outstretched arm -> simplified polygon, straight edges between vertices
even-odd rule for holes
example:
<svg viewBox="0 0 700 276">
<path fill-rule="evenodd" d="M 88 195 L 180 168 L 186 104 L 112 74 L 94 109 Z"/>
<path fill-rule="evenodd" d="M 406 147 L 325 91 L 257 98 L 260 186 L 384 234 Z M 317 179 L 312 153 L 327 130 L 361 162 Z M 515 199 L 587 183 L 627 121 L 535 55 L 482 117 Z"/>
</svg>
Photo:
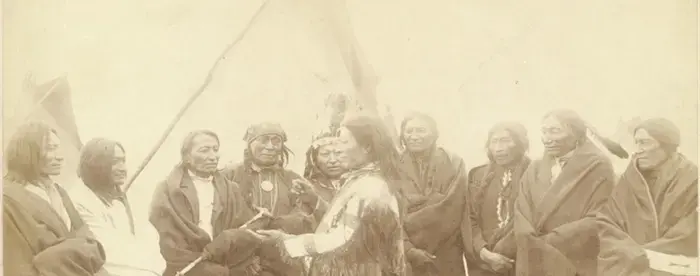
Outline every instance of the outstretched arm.
<svg viewBox="0 0 700 276">
<path fill-rule="evenodd" d="M 307 234 L 296 236 L 289 238 L 284 241 L 284 247 L 288 255 L 293 258 L 297 257 L 315 255 L 331 251 L 343 245 L 350 240 L 355 231 L 360 226 L 360 217 L 364 209 L 369 202 L 365 199 L 355 197 L 348 202 L 346 210 L 341 215 L 341 219 L 335 227 L 331 228 L 328 232 L 322 233 Z M 391 202 L 391 209 L 398 214 L 399 210 L 397 199 L 392 197 Z"/>
</svg>

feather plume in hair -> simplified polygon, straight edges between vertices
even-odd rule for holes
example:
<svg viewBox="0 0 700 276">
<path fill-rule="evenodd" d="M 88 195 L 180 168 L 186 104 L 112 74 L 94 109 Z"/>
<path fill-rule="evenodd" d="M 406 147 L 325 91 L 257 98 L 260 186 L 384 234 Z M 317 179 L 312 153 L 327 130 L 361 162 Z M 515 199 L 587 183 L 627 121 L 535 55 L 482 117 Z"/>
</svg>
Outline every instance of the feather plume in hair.
<svg viewBox="0 0 700 276">
<path fill-rule="evenodd" d="M 608 151 L 617 156 L 624 159 L 629 157 L 629 155 L 621 145 L 603 136 L 591 125 L 583 120 L 575 111 L 567 109 L 558 109 L 549 112 L 544 116 L 545 118 L 552 116 L 558 120 L 563 124 L 568 125 L 572 130 L 575 137 L 581 142 L 589 138 L 599 141 Z"/>
<path fill-rule="evenodd" d="M 586 126 L 588 130 L 588 135 L 598 141 L 610 152 L 620 158 L 625 159 L 629 157 L 628 153 L 619 143 L 615 142 L 608 138 L 601 135 L 594 127 L 587 123 L 586 122 Z"/>
</svg>

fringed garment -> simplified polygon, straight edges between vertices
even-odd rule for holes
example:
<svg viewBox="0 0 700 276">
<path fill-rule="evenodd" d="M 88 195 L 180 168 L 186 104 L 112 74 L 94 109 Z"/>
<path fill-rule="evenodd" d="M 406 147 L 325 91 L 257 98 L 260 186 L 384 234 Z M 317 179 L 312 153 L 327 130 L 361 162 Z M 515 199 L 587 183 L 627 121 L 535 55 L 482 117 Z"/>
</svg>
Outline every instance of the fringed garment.
<svg viewBox="0 0 700 276">
<path fill-rule="evenodd" d="M 331 180 L 327 178 L 315 178 L 310 180 L 314 186 L 315 190 L 322 199 L 327 202 L 330 202 L 340 190 L 341 186 L 340 183 L 341 183 L 340 179 L 336 180 Z"/>
<path fill-rule="evenodd" d="M 340 190 L 343 181 L 340 179 L 335 180 L 331 180 L 325 177 L 317 177 L 315 178 L 309 179 L 313 186 L 316 193 L 323 202 L 331 202 L 335 196 Z M 313 209 L 312 206 L 303 205 L 301 206 L 306 213 L 313 214 L 312 218 L 314 223 L 314 229 L 317 228 L 323 216 L 322 209 Z"/>
<path fill-rule="evenodd" d="M 389 188 L 388 184 L 380 175 L 373 165 L 366 168 L 346 174 L 344 185 L 331 203 L 325 207 L 325 212 L 315 233 L 296 236 L 286 239 L 278 244 L 283 259 L 290 263 L 305 257 L 307 263 L 307 275 L 312 276 L 404 276 L 406 272 L 402 231 L 398 201 Z"/>
<path fill-rule="evenodd" d="M 599 275 L 628 275 L 632 276 L 653 275 L 698 275 L 698 214 L 697 210 L 698 198 L 698 168 L 679 154 L 675 154 L 658 169 L 655 177 L 644 177 L 635 164 L 636 159 L 632 161 L 616 186 L 610 200 L 603 209 L 598 224 L 601 243 L 601 251 L 599 257 Z"/>
</svg>

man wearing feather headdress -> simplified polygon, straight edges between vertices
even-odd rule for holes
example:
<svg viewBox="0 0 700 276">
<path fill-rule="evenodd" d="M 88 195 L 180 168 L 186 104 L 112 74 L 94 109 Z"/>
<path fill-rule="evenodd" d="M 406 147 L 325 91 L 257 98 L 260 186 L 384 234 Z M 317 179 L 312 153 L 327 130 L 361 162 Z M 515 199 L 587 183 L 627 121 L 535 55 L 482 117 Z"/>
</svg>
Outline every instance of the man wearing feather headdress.
<svg viewBox="0 0 700 276">
<path fill-rule="evenodd" d="M 413 113 L 402 121 L 400 131 L 400 141 L 404 150 L 400 159 L 404 181 L 401 188 L 407 204 L 407 211 L 404 224 L 410 243 L 407 249 L 407 257 L 412 266 L 413 274 L 417 276 L 432 275 L 464 275 L 462 239 L 460 229 L 465 201 L 464 193 L 466 189 L 466 174 L 464 162 L 460 157 L 447 151 L 436 143 L 439 136 L 436 122 L 432 117 L 421 113 Z"/>
<path fill-rule="evenodd" d="M 522 177 L 520 191 L 515 203 L 514 230 L 517 247 L 515 264 L 516 275 L 531 276 L 551 275 L 562 276 L 581 276 L 596 275 L 599 244 L 596 223 L 596 215 L 608 199 L 614 185 L 615 177 L 611 161 L 590 139 L 596 139 L 612 153 L 622 158 L 627 158 L 627 153 L 617 143 L 602 137 L 576 113 L 570 110 L 556 110 L 548 113 L 543 117 L 541 128 L 545 152 L 542 159 L 533 161 Z"/>
<path fill-rule="evenodd" d="M 313 141 L 306 154 L 306 163 L 304 173 L 304 178 L 310 181 L 314 186 L 315 190 L 323 200 L 330 202 L 341 187 L 340 185 L 341 181 L 340 176 L 345 172 L 340 163 L 340 155 L 343 153 L 339 147 L 337 137 L 328 131 L 324 131 L 313 139 Z"/>
<path fill-rule="evenodd" d="M 248 128 L 244 137 L 247 146 L 244 150 L 244 161 L 239 164 L 230 165 L 222 172 L 226 177 L 239 185 L 243 196 L 256 207 L 265 208 L 271 213 L 272 218 L 267 224 L 262 226 L 263 229 L 278 229 L 291 234 L 299 234 L 313 232 L 315 222 L 312 216 L 304 211 L 303 207 L 299 203 L 298 196 L 292 192 L 292 181 L 302 178 L 298 174 L 285 168 L 288 162 L 291 151 L 286 145 L 287 135 L 279 123 L 265 122 L 252 125 Z M 298 275 L 299 270 L 281 263 L 273 263 L 262 253 L 262 267 L 264 275 Z"/>
<path fill-rule="evenodd" d="M 492 127 L 488 134 L 486 147 L 489 163 L 471 169 L 468 175 L 468 187 L 466 212 L 462 223 L 462 232 L 469 272 L 470 276 L 484 276 L 515 275 L 513 268 L 513 261 L 516 256 L 516 248 L 513 233 L 513 204 L 517 195 L 519 182 L 524 172 L 530 164 L 530 159 L 525 155 L 530 145 L 525 127 L 515 122 L 502 122 Z"/>
<path fill-rule="evenodd" d="M 600 229 L 601 251 L 599 255 L 599 275 L 661 276 L 670 275 L 698 275 L 698 250 L 697 246 L 698 224 L 697 204 L 698 200 L 698 167 L 677 151 L 680 141 L 680 132 L 674 123 L 662 118 L 655 118 L 644 121 L 633 130 L 637 151 L 628 167 L 613 190 L 612 196 L 601 212 L 598 224 Z"/>
<path fill-rule="evenodd" d="M 113 275 L 156 276 L 161 274 L 165 268 L 165 264 L 156 247 L 151 247 L 152 243 L 137 239 L 136 229 L 130 205 L 125 194 L 121 189 L 126 177 L 126 154 L 123 146 L 118 142 L 103 138 L 94 138 L 85 144 L 81 151 L 79 169 L 79 176 L 85 185 L 76 185 L 69 191 L 78 212 L 96 238 L 102 243 L 108 257 L 104 266 L 106 271 Z"/>
</svg>

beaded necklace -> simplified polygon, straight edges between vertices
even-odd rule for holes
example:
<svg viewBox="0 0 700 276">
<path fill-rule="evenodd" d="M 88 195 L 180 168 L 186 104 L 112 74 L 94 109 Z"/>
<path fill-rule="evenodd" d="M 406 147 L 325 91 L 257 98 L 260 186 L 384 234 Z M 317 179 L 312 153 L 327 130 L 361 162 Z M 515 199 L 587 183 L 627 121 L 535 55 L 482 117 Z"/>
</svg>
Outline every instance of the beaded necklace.
<svg viewBox="0 0 700 276">
<path fill-rule="evenodd" d="M 510 212 L 507 211 L 508 207 L 508 201 L 504 197 L 503 192 L 510 183 L 512 178 L 512 174 L 510 170 L 507 170 L 504 174 L 501 180 L 501 184 L 502 186 L 499 195 L 497 203 L 497 212 L 499 223 L 499 228 L 503 228 L 510 220 Z M 506 209 L 504 213 L 504 208 Z"/>
</svg>

